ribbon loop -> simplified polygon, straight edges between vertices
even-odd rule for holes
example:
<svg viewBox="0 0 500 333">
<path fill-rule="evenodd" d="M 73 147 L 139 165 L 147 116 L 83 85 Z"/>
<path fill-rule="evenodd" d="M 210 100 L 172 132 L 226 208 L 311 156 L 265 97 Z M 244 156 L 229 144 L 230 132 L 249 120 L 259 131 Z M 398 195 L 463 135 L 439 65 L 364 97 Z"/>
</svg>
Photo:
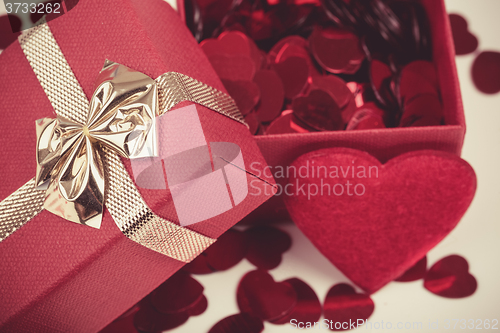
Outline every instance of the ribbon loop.
<svg viewBox="0 0 500 333">
<path fill-rule="evenodd" d="M 156 82 L 147 76 L 117 63 L 107 61 L 98 78 L 101 82 L 92 97 L 86 123 L 79 123 L 59 116 L 55 119 L 42 119 L 37 122 L 37 170 L 36 183 L 39 189 L 47 189 L 44 208 L 51 212 L 68 220 L 99 228 L 102 218 L 105 186 L 103 165 L 100 154 L 100 146 L 105 146 L 124 157 L 133 158 L 156 155 L 157 148 L 155 122 L 158 107 Z"/>
</svg>

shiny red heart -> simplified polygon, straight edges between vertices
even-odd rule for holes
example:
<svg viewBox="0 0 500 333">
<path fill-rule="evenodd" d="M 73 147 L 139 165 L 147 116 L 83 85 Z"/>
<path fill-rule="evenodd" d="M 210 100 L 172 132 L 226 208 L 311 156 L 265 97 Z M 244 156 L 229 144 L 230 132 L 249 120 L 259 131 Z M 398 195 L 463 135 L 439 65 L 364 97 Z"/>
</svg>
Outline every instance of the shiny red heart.
<svg viewBox="0 0 500 333">
<path fill-rule="evenodd" d="M 206 256 L 208 265 L 217 271 L 221 271 L 229 269 L 239 263 L 245 256 L 247 252 L 247 240 L 245 236 L 242 232 L 235 230 L 228 230 L 227 232 L 220 236 L 214 244 L 204 251 L 204 255 Z"/>
<path fill-rule="evenodd" d="M 435 94 L 421 94 L 405 102 L 403 113 L 399 125 L 401 127 L 432 126 L 441 124 L 444 116 L 443 112 L 443 108 L 439 99 Z"/>
<path fill-rule="evenodd" d="M 260 70 L 255 74 L 254 81 L 259 87 L 261 95 L 260 105 L 257 108 L 257 117 L 262 122 L 270 122 L 279 116 L 284 102 L 285 92 L 283 84 L 281 79 L 275 71 L 271 70 Z"/>
<path fill-rule="evenodd" d="M 450 14 L 449 17 L 452 30 L 453 38 L 455 49 L 456 55 L 463 55 L 468 54 L 473 52 L 477 49 L 478 45 L 478 40 L 468 29 L 468 24 L 466 20 L 461 16 L 457 14 Z"/>
<path fill-rule="evenodd" d="M 158 312 L 153 306 L 148 303 L 141 304 L 140 310 L 134 315 L 133 322 L 136 329 L 140 332 L 157 333 L 161 332 L 165 330 L 169 330 L 179 326 L 185 323 L 189 318 L 189 314 L 185 313 L 185 312 L 177 314 L 166 314 Z"/>
<path fill-rule="evenodd" d="M 413 98 L 418 95 L 425 94 L 433 94 L 439 97 L 439 84 L 436 71 L 434 67 L 433 63 L 425 61 L 414 61 L 404 67 L 401 72 L 400 77 L 399 92 L 401 99 L 405 102 Z"/>
<path fill-rule="evenodd" d="M 238 81 L 222 80 L 223 83 L 230 96 L 234 99 L 242 115 L 246 115 L 252 111 L 258 103 L 260 99 L 260 89 L 254 82 L 250 81 Z"/>
<path fill-rule="evenodd" d="M 322 311 L 322 306 L 315 292 L 307 283 L 297 278 L 292 278 L 284 281 L 284 282 L 289 283 L 294 289 L 297 295 L 297 304 L 289 314 L 279 319 L 272 322 L 274 324 L 288 324 L 293 318 L 298 322 L 311 323 L 319 321 Z"/>
<path fill-rule="evenodd" d="M 151 303 L 153 307 L 161 313 L 174 314 L 186 311 L 194 306 L 200 299 L 203 295 L 203 286 L 197 281 L 184 271 L 179 271 L 172 276 L 150 294 Z"/>
<path fill-rule="evenodd" d="M 253 60 L 249 56 L 243 55 L 232 55 L 214 54 L 207 57 L 220 78 L 233 81 L 251 81 L 255 74 L 256 69 Z"/>
<path fill-rule="evenodd" d="M 290 313 L 297 303 L 297 296 L 295 290 L 289 283 L 283 282 L 279 283 L 274 281 L 273 277 L 266 271 L 262 270 L 257 270 L 247 273 L 240 281 L 237 291 L 237 301 L 240 311 L 253 315 L 261 319 L 270 321 L 277 320 Z"/>
<path fill-rule="evenodd" d="M 309 69 L 308 64 L 306 59 L 301 57 L 290 57 L 274 65 L 273 67 L 276 72 L 281 79 L 283 83 L 286 98 L 292 99 L 296 96 L 303 91 L 307 83 L 309 76 Z"/>
<path fill-rule="evenodd" d="M 409 282 L 418 280 L 424 278 L 427 272 L 427 257 L 425 256 L 420 260 L 413 266 L 406 271 L 405 273 L 396 279 L 395 280 L 395 281 L 402 282 Z"/>
<path fill-rule="evenodd" d="M 456 155 L 437 151 L 416 151 L 401 155 L 383 164 L 365 152 L 344 148 L 333 148 L 315 151 L 301 156 L 291 164 L 292 169 L 302 172 L 290 173 L 289 183 L 292 187 L 288 189 L 292 195 L 284 197 L 285 204 L 294 222 L 321 252 L 341 271 L 356 284 L 367 292 L 374 292 L 401 275 L 418 261 L 453 229 L 467 209 L 475 193 L 476 179 L 473 169 Z"/>
<path fill-rule="evenodd" d="M 355 327 L 358 324 L 362 324 L 361 320 L 366 321 L 372 314 L 375 306 L 369 295 L 362 293 L 356 293 L 353 287 L 347 284 L 342 283 L 333 286 L 328 292 L 323 306 L 325 319 L 333 322 L 330 328 L 335 331 L 339 331 L 348 330 Z"/>
<path fill-rule="evenodd" d="M 292 110 L 286 110 L 281 113 L 281 115 L 272 122 L 267 128 L 265 134 L 268 135 L 275 134 L 296 133 L 300 132 L 293 127 L 294 123 L 298 121 L 294 115 Z"/>
<path fill-rule="evenodd" d="M 216 54 L 231 55 L 238 55 L 249 56 L 251 52 L 250 39 L 244 34 L 240 32 L 236 31 L 222 33 L 217 39 L 206 39 L 200 43 L 200 46 L 206 55 L 208 56 Z"/>
<path fill-rule="evenodd" d="M 376 106 L 374 102 L 370 102 L 365 104 L 358 108 L 347 124 L 346 130 L 355 130 L 370 129 L 385 128 L 384 120 L 385 112 Z"/>
<path fill-rule="evenodd" d="M 375 59 L 371 61 L 370 66 L 370 79 L 373 86 L 377 91 L 380 91 L 383 81 L 391 77 L 392 76 L 392 72 L 388 65 L 378 60 Z"/>
<path fill-rule="evenodd" d="M 256 226 L 245 231 L 246 238 L 248 242 L 248 247 L 246 255 L 247 260 L 253 264 L 258 268 L 265 270 L 275 269 L 281 262 L 283 253 L 289 249 L 291 245 L 291 238 L 287 233 L 275 228 L 267 226 Z"/>
<path fill-rule="evenodd" d="M 469 274 L 469 267 L 467 262 L 463 257 L 456 255 L 451 255 L 438 261 L 430 268 L 425 277 L 424 282 L 424 287 L 431 292 L 442 297 L 453 298 L 461 298 L 469 296 L 473 294 L 477 288 L 477 282 L 473 275 Z"/>
<path fill-rule="evenodd" d="M 258 318 L 247 313 L 240 313 L 225 318 L 221 320 L 212 327 L 208 333 L 259 333 L 264 330 L 264 326 L 262 320 Z"/>
<path fill-rule="evenodd" d="M 192 261 L 184 266 L 182 267 L 182 271 L 193 274 L 208 274 L 214 272 L 213 268 L 208 265 L 206 256 L 202 253 Z"/>
<path fill-rule="evenodd" d="M 341 111 L 334 99 L 325 91 L 317 89 L 310 91 L 308 95 L 295 98 L 292 104 L 294 115 L 303 122 L 309 126 L 319 131 L 326 130 L 332 131 L 336 130 L 340 130 L 344 128 L 344 123 Z"/>
<path fill-rule="evenodd" d="M 11 43 L 15 41 L 20 34 L 20 30 L 22 23 L 20 19 L 15 15 L 0 15 L 0 50 L 7 48 Z"/>
<path fill-rule="evenodd" d="M 484 51 L 479 54 L 474 60 L 472 67 L 472 77 L 474 84 L 478 90 L 486 94 L 495 94 L 500 92 L 500 53 L 493 51 Z"/>
<path fill-rule="evenodd" d="M 346 30 L 331 28 L 324 28 L 316 27 L 309 38 L 311 52 L 318 63 L 323 69 L 331 73 L 338 74 L 338 73 L 353 74 L 359 69 L 365 56 L 360 46 L 358 37 L 354 34 Z"/>
</svg>

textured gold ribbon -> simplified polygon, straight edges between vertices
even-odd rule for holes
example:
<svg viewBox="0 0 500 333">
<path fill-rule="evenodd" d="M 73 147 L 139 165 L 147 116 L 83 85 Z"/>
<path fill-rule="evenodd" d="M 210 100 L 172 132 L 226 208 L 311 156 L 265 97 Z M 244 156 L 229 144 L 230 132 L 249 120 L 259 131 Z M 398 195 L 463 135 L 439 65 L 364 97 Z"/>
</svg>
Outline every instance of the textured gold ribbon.
<svg viewBox="0 0 500 333">
<path fill-rule="evenodd" d="M 142 245 L 180 261 L 189 262 L 216 240 L 182 227 L 181 227 L 154 214 L 143 200 L 117 154 L 117 148 L 112 145 L 102 145 L 102 162 L 106 183 L 104 203 L 118 227 L 130 239 Z M 21 36 L 19 40 L 24 53 L 60 120 L 65 119 L 78 124 L 84 124 L 80 129 L 79 139 L 89 138 L 88 119 L 90 104 L 51 32 L 47 24 L 41 24 Z M 194 79 L 179 73 L 170 72 L 162 75 L 155 80 L 158 88 L 158 115 L 163 114 L 178 103 L 185 100 L 194 102 L 209 108 L 246 125 L 233 100 L 227 95 Z M 44 209 L 45 193 L 36 189 L 36 180 L 32 179 L 19 189 L 0 203 L 0 241 L 7 237 Z"/>
</svg>

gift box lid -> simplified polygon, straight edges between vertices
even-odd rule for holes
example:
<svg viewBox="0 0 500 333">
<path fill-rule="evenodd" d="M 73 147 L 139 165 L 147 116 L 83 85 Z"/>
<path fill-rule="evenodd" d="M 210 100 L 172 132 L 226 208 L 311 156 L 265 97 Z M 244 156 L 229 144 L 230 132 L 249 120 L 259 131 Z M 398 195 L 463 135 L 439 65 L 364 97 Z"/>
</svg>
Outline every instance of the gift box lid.
<svg viewBox="0 0 500 333">
<path fill-rule="evenodd" d="M 90 332 L 99 330 L 150 292 L 182 266 L 183 262 L 151 250 L 126 238 L 106 209 L 100 229 L 67 221 L 44 210 L 0 243 L 1 269 L 0 331 L 9 332 Z M 209 239 L 215 239 L 274 194 L 274 180 L 265 176 L 258 177 L 246 171 L 250 165 L 263 168 L 267 165 L 247 128 L 239 122 L 196 103 L 183 102 L 158 118 L 160 149 L 160 173 L 147 173 L 164 186 L 154 186 L 155 181 L 140 181 L 142 172 L 155 169 L 154 163 L 145 166 L 122 157 L 122 162 L 146 204 L 156 215 L 178 226 L 187 215 L 183 228 L 193 231 Z M 95 87 L 95 81 L 106 60 L 111 60 L 155 79 L 166 72 L 178 72 L 223 92 L 224 88 L 217 76 L 174 10 L 165 2 L 158 0 L 113 0 L 102 2 L 95 0 L 81 0 L 71 11 L 47 23 L 52 34 L 87 99 L 91 100 Z M 46 117 L 54 117 L 54 100 L 48 96 L 27 57 L 26 50 L 16 41 L 0 55 L 0 105 L 3 111 L 0 142 L 1 172 L 4 176 L 0 190 L 2 201 L 35 176 L 36 171 L 35 154 L 36 143 L 35 120 Z M 210 160 L 211 169 L 197 174 L 201 178 L 208 179 L 204 184 L 193 178 L 196 174 L 190 161 L 198 162 L 202 155 Z M 39 71 L 51 80 L 60 79 L 50 66 Z M 178 168 L 191 170 L 188 176 L 177 170 L 169 170 L 170 162 L 173 157 Z M 51 42 L 44 39 L 35 41 L 33 53 L 37 56 L 37 42 L 42 47 Z M 21 206 L 35 204 L 25 197 L 15 202 Z M 182 195 L 193 190 L 198 194 L 191 200 Z M 121 209 L 126 215 L 130 207 L 124 205 Z M 55 83 L 54 97 L 61 92 Z M 162 128 L 168 132 L 162 136 Z"/>
</svg>

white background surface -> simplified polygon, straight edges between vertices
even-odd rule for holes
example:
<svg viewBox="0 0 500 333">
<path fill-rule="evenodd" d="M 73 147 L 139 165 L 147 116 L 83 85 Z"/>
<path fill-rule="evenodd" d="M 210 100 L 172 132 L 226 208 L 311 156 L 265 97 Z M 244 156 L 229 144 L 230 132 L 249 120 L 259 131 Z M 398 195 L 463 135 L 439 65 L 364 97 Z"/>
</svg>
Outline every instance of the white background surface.
<svg viewBox="0 0 500 333">
<path fill-rule="evenodd" d="M 467 133 L 462 157 L 472 165 L 477 174 L 478 186 L 474 201 L 458 226 L 437 246 L 428 253 L 428 266 L 449 254 L 459 254 L 467 259 L 472 273 L 478 281 L 478 288 L 475 294 L 465 299 L 447 299 L 436 296 L 424 289 L 422 280 L 408 283 L 392 282 L 372 296 L 376 309 L 369 319 L 372 323 L 392 322 L 393 330 L 359 328 L 360 331 L 373 332 L 401 331 L 408 332 L 425 332 L 472 331 L 458 326 L 454 329 L 443 329 L 445 319 L 500 319 L 500 183 L 500 94 L 489 96 L 478 92 L 471 82 L 470 71 L 475 54 L 456 57 L 467 123 Z M 297 276 L 308 283 L 316 292 L 322 303 L 331 285 L 349 281 L 320 254 L 293 224 L 283 227 L 293 237 L 292 249 L 285 253 L 282 264 L 270 272 L 277 282 Z M 236 301 L 236 289 L 239 281 L 244 274 L 255 267 L 244 259 L 239 265 L 227 271 L 205 275 L 194 275 L 204 285 L 209 304 L 207 311 L 199 316 L 190 318 L 187 323 L 170 332 L 206 332 L 221 319 L 239 312 Z M 500 50 L 500 0 L 446 0 L 448 12 L 462 14 L 469 22 L 469 28 L 479 39 L 479 50 Z M 265 333 L 296 332 L 291 325 L 276 325 L 265 323 Z M 397 322 L 422 322 L 423 329 L 396 329 Z M 428 330 L 428 322 L 439 322 L 439 330 Z M 6 13 L 1 1 L 0 14 Z"/>
</svg>

